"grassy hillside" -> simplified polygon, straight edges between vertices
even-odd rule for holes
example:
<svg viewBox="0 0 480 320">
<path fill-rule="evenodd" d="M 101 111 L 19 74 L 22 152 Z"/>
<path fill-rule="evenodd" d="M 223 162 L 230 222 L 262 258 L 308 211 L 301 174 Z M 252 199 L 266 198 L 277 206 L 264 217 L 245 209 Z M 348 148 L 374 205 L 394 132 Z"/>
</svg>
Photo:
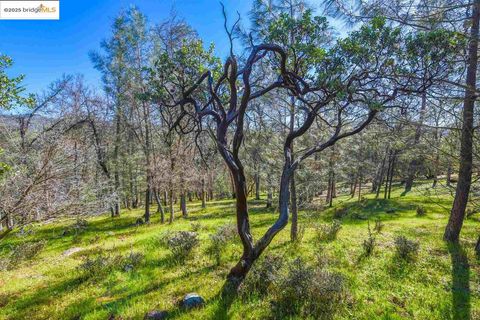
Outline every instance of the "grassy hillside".
<svg viewBox="0 0 480 320">
<path fill-rule="evenodd" d="M 274 317 L 271 301 L 275 299 L 275 292 L 261 298 L 256 295 L 236 299 L 230 303 L 223 303 L 219 297 L 223 282 L 228 271 L 238 258 L 241 247 L 238 241 L 230 241 L 218 267 L 214 258 L 206 254 L 211 243 L 210 235 L 216 232 L 218 227 L 234 222 L 234 203 L 230 200 L 210 202 L 205 210 L 197 203 L 189 204 L 189 219 L 178 218 L 172 225 L 159 223 L 159 216 L 154 216 L 152 224 L 136 226 L 135 222 L 142 210 L 125 211 L 120 218 L 112 219 L 106 215 L 87 219 L 88 225 L 76 224 L 74 219 L 42 225 L 35 225 L 30 229 L 13 231 L 0 244 L 0 319 L 107 319 L 112 315 L 117 319 L 142 319 L 146 312 L 152 310 L 169 310 L 171 319 L 262 319 Z M 314 208 L 300 213 L 300 225 L 305 227 L 301 243 L 290 243 L 288 230 L 283 230 L 264 254 L 277 254 L 289 261 L 300 255 L 306 263 L 313 263 L 320 252 L 327 261 L 328 269 L 343 276 L 347 292 L 334 318 L 343 319 L 472 319 L 480 319 L 480 264 L 474 254 L 473 248 L 480 229 L 477 215 L 466 220 L 460 246 L 449 246 L 441 240 L 451 200 L 449 196 L 435 193 L 424 184 L 417 185 L 411 193 L 402 196 L 400 188 L 394 191 L 391 200 L 376 200 L 369 194 L 361 203 L 346 196 L 337 197 L 333 209 Z M 184 263 L 177 261 L 163 244 L 167 232 L 197 230 L 201 243 Z M 261 235 L 276 217 L 274 209 L 266 209 L 263 201 L 252 201 L 250 205 L 252 230 L 255 236 Z M 395 253 L 394 239 L 398 234 L 419 242 L 418 258 L 409 261 L 401 259 Z M 330 223 L 335 210 L 339 219 L 341 214 L 342 227 L 335 240 L 323 242 L 315 241 L 319 223 Z M 205 308 L 189 311 L 181 310 L 177 303 L 187 292 L 197 292 L 206 299 Z M 375 234 L 377 246 L 371 256 L 365 256 L 362 244 L 368 236 L 368 220 L 372 228 L 378 218 L 385 224 L 380 234 Z M 417 217 L 416 210 L 419 204 L 426 209 L 426 216 Z"/>
</svg>

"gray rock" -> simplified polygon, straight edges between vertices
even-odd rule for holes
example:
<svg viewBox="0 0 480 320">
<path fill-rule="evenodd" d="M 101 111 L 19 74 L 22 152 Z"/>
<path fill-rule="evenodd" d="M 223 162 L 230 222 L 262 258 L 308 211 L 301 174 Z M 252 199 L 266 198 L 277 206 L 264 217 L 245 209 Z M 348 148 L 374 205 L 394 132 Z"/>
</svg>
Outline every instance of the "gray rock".
<svg viewBox="0 0 480 320">
<path fill-rule="evenodd" d="M 67 256 L 66 257 L 73 255 L 75 253 L 82 251 L 83 249 L 78 247 L 74 247 L 72 248 L 71 248 L 63 252 L 63 256 Z"/>
<path fill-rule="evenodd" d="M 202 307 L 205 303 L 204 299 L 199 295 L 196 293 L 190 293 L 186 295 L 185 296 L 182 301 L 182 307 L 187 308 L 185 309 L 197 308 Z"/>
<path fill-rule="evenodd" d="M 144 318 L 146 320 L 160 320 L 167 319 L 168 313 L 169 312 L 161 310 L 163 311 L 154 310 L 147 313 Z"/>
</svg>

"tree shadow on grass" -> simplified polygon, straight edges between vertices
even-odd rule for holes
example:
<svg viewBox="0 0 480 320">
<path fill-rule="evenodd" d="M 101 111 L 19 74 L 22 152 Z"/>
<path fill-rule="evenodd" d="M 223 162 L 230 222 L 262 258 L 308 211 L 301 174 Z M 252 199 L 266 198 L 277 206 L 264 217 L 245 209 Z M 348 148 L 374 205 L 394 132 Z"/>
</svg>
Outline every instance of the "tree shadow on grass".
<svg viewBox="0 0 480 320">
<path fill-rule="evenodd" d="M 56 299 L 61 299 L 58 293 L 63 294 L 75 290 L 79 285 L 83 283 L 83 279 L 76 277 L 63 281 L 59 282 L 55 284 L 49 284 L 45 287 L 36 291 L 29 295 L 21 297 L 12 301 L 14 304 L 14 310 L 15 312 L 11 314 L 11 319 L 28 319 L 31 315 L 35 308 L 40 308 L 45 305 Z"/>
<path fill-rule="evenodd" d="M 238 295 L 237 290 L 232 290 L 229 284 L 226 282 L 218 294 L 209 301 L 207 306 L 203 306 L 206 308 L 213 307 L 214 309 L 212 315 L 210 319 L 221 320 L 228 319 L 230 318 L 228 314 L 231 306 L 236 299 Z M 170 313 L 167 319 L 176 319 L 192 311 L 193 310 L 182 308 L 180 305 L 177 309 Z"/>
<path fill-rule="evenodd" d="M 228 281 L 226 281 L 220 291 L 217 295 L 218 303 L 217 307 L 213 315 L 213 319 L 228 319 L 228 313 L 231 306 L 238 296 L 239 284 L 233 284 Z"/>
<path fill-rule="evenodd" d="M 12 230 L 10 229 L 5 230 L 7 231 L 2 231 L 0 234 L 0 240 L 1 240 L 7 236 Z"/>
<path fill-rule="evenodd" d="M 220 212 L 208 213 L 204 213 L 195 215 L 191 215 L 186 218 L 183 218 L 189 221 L 203 221 L 213 219 L 217 220 L 215 219 L 234 218 L 235 216 L 235 212 L 233 211 L 225 211 L 221 213 Z"/>
<path fill-rule="evenodd" d="M 470 280 L 470 268 L 468 258 L 461 244 L 455 243 L 451 244 L 448 244 L 448 250 L 451 256 L 452 270 L 452 312 L 453 320 L 467 320 L 471 319 L 470 310 L 471 309 L 470 302 L 470 288 L 469 284 Z"/>
<path fill-rule="evenodd" d="M 360 202 L 354 202 L 346 203 L 341 207 L 337 208 L 337 213 L 332 210 L 332 218 L 341 220 L 345 224 L 359 224 L 377 218 L 384 221 L 389 220 L 400 219 L 402 214 L 412 210 L 412 206 L 403 202 L 391 199 L 387 200 L 381 199 L 365 199 Z"/>
<path fill-rule="evenodd" d="M 396 254 L 392 256 L 392 258 L 388 264 L 387 262 L 387 269 L 389 274 L 394 278 L 399 280 L 407 276 L 415 267 L 415 259 L 409 259 L 401 258 Z"/>
</svg>

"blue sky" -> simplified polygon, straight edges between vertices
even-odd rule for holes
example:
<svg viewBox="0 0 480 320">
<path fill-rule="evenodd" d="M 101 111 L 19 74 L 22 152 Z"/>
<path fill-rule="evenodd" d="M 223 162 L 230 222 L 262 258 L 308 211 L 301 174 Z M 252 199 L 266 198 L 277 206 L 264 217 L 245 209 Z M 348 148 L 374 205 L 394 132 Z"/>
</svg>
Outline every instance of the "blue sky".
<svg viewBox="0 0 480 320">
<path fill-rule="evenodd" d="M 60 0 L 60 21 L 34 21 L 18 20 L 14 21 L 0 20 L 0 32 L 1 36 L 0 53 L 8 55 L 14 59 L 15 65 L 9 72 L 11 75 L 26 74 L 24 84 L 29 92 L 36 93 L 47 87 L 49 83 L 59 78 L 64 74 L 83 74 L 88 84 L 99 87 L 100 75 L 93 67 L 88 55 L 91 50 L 98 50 L 101 40 L 109 36 L 110 28 L 113 19 L 122 8 L 127 8 L 131 5 L 136 5 L 142 12 L 146 14 L 150 22 L 155 23 L 166 19 L 173 7 L 179 16 L 183 18 L 197 30 L 201 38 L 207 43 L 214 42 L 217 48 L 217 54 L 224 57 L 228 49 L 227 40 L 224 31 L 220 4 L 218 0 L 99 0 Z M 229 15 L 233 20 L 238 10 L 241 14 L 244 24 L 248 24 L 248 14 L 251 4 L 251 0 L 223 0 Z"/>
</svg>

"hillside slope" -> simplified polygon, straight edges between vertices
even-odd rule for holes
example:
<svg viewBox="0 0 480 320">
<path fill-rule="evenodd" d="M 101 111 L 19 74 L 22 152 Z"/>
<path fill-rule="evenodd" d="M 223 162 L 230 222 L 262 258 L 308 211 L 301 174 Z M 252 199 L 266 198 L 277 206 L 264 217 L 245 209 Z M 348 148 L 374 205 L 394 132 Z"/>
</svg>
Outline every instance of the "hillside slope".
<svg viewBox="0 0 480 320">
<path fill-rule="evenodd" d="M 227 304 L 222 302 L 219 296 L 225 276 L 238 257 L 241 247 L 237 240 L 229 242 L 218 266 L 212 256 L 207 254 L 212 242 L 210 236 L 220 227 L 234 222 L 234 204 L 230 199 L 208 203 L 207 209 L 201 209 L 199 203 L 189 203 L 189 218 L 178 217 L 172 225 L 159 223 L 159 216 L 155 215 L 150 225 L 134 225 L 142 210 L 125 211 L 120 218 L 113 219 L 106 215 L 87 219 L 87 224 L 71 219 L 14 231 L 0 242 L 0 319 L 126 319 L 142 319 L 146 312 L 153 310 L 169 310 L 169 319 L 257 319 L 274 318 L 271 301 L 276 299 L 274 292 L 262 298 L 256 295 L 245 298 L 238 298 Z M 424 184 L 416 186 L 412 192 L 404 196 L 396 188 L 391 200 L 375 200 L 370 193 L 360 202 L 345 196 L 335 199 L 334 208 L 321 210 L 320 205 L 300 212 L 300 225 L 305 229 L 301 242 L 292 244 L 289 240 L 289 230 L 282 231 L 267 250 L 266 254 L 280 256 L 290 261 L 299 256 L 307 263 L 314 263 L 319 254 L 326 258 L 328 270 L 342 275 L 347 290 L 334 319 L 480 319 L 480 264 L 474 254 L 473 248 L 480 229 L 480 224 L 476 215 L 466 220 L 460 246 L 449 246 L 441 240 L 451 199 L 447 194 L 438 194 Z M 182 230 L 198 232 L 200 244 L 184 262 L 178 261 L 164 245 L 166 235 Z M 252 201 L 250 205 L 253 234 L 258 237 L 276 218 L 275 209 L 265 209 L 264 201 Z M 411 261 L 399 259 L 395 252 L 394 238 L 400 235 L 419 242 L 418 256 Z M 334 214 L 342 221 L 342 226 L 335 240 L 323 242 L 315 241 L 322 224 L 329 224 Z M 205 308 L 189 311 L 178 308 L 178 301 L 188 292 L 197 292 L 206 299 Z M 376 219 L 381 219 L 383 228 L 380 233 L 374 233 L 376 246 L 371 256 L 364 256 L 363 241 L 368 238 L 368 223 L 373 230 Z M 426 209 L 426 216 L 417 216 L 416 209 L 420 205 Z"/>
</svg>

